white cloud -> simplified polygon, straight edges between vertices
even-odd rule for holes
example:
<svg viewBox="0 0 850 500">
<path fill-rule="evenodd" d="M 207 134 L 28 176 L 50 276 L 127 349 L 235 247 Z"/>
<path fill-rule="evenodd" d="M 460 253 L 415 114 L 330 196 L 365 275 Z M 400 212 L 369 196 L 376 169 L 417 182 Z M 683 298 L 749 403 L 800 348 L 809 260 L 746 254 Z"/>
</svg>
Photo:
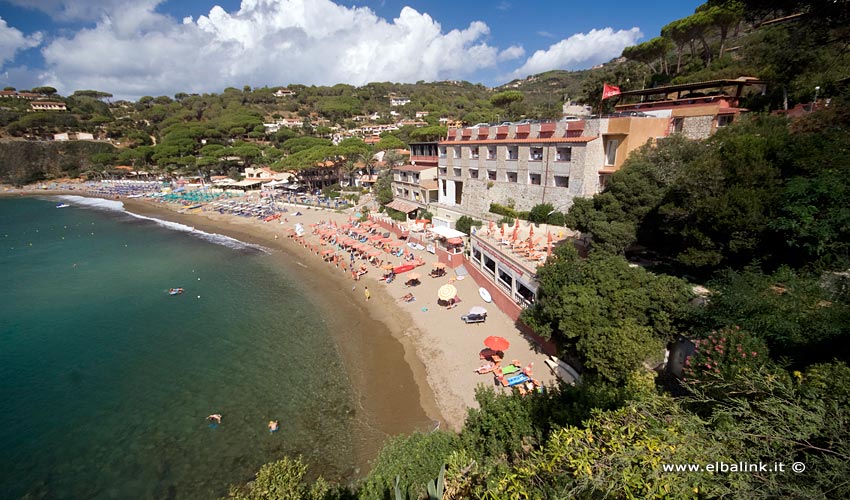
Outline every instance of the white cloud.
<svg viewBox="0 0 850 500">
<path fill-rule="evenodd" d="M 550 32 L 546 31 L 538 31 L 536 32 L 539 36 L 543 37 L 548 38 L 556 38 L 556 35 Z"/>
<path fill-rule="evenodd" d="M 369 8 L 340 6 L 328 0 L 243 0 L 238 11 L 228 12 L 216 5 L 204 16 L 176 20 L 154 12 L 158 0 L 131 3 L 112 0 L 112 7 L 95 26 L 52 41 L 42 50 L 48 72 L 43 81 L 65 92 L 83 88 L 107 91 L 119 96 L 170 95 L 176 92 L 218 92 L 226 86 L 347 83 L 359 85 L 372 81 L 403 81 L 457 79 L 472 75 L 480 69 L 494 67 L 497 62 L 524 56 L 523 48 L 514 46 L 501 51 L 483 41 L 489 34 L 488 25 L 477 21 L 465 28 L 443 32 L 440 24 L 427 15 L 406 6 L 392 22 L 379 17 Z"/>
<path fill-rule="evenodd" d="M 499 61 L 505 61 L 519 58 L 525 56 L 525 51 L 523 47 L 515 45 L 513 45 L 504 50 L 499 53 L 498 58 Z"/>
<path fill-rule="evenodd" d="M 625 47 L 632 45 L 643 36 L 640 30 L 635 27 L 628 30 L 621 30 L 615 31 L 610 27 L 602 29 L 594 29 L 587 33 L 581 33 L 575 34 L 550 46 L 547 50 L 538 50 L 519 68 L 511 73 L 508 79 L 519 78 L 555 69 L 576 69 L 604 62 L 620 55 Z"/>
<path fill-rule="evenodd" d="M 0 68 L 4 67 L 5 64 L 13 60 L 18 51 L 38 46 L 41 43 L 42 37 L 41 33 L 37 32 L 29 36 L 25 36 L 21 31 L 15 28 L 8 26 L 5 20 L 0 17 Z"/>
<path fill-rule="evenodd" d="M 157 0 L 153 1 L 147 0 L 140 1 L 126 0 L 4 0 L 7 2 L 20 7 L 42 11 L 53 19 L 61 21 L 95 21 L 106 15 L 117 10 L 141 3 L 147 3 L 157 5 L 164 0 Z"/>
</svg>

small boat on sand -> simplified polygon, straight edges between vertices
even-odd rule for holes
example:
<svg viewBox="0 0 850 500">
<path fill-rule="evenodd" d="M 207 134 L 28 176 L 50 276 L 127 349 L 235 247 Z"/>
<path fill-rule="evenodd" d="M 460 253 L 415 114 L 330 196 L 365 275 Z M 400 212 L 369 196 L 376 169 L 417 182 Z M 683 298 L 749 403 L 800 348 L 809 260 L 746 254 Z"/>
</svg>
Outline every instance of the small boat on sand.
<svg viewBox="0 0 850 500">
<path fill-rule="evenodd" d="M 410 271 L 416 267 L 416 265 L 414 264 L 402 264 L 404 265 L 397 266 L 393 268 L 393 273 L 397 275 Z"/>
<path fill-rule="evenodd" d="M 168 291 L 169 295 L 178 295 L 183 293 L 185 289 L 181 288 L 170 288 Z"/>
<path fill-rule="evenodd" d="M 69 204 L 65 203 L 60 203 L 56 205 L 55 208 L 66 208 L 70 206 Z"/>
</svg>

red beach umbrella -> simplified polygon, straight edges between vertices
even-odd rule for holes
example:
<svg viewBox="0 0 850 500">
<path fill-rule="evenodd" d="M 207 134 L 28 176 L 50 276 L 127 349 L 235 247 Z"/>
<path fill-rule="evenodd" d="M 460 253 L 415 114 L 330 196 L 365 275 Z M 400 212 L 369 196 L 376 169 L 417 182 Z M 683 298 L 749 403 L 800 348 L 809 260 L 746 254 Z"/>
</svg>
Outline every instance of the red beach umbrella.
<svg viewBox="0 0 850 500">
<path fill-rule="evenodd" d="M 504 351 L 508 349 L 510 345 L 509 341 L 499 336 L 490 336 L 484 339 L 484 344 L 485 346 L 496 351 Z"/>
</svg>

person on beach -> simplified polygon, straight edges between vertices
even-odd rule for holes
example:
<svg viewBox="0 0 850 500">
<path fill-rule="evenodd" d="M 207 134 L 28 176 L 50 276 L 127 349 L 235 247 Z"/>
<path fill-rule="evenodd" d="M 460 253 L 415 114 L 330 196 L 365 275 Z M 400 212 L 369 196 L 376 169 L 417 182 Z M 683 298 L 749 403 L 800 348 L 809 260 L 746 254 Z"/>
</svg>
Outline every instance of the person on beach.
<svg viewBox="0 0 850 500">
<path fill-rule="evenodd" d="M 364 291 L 365 297 L 367 301 L 371 299 L 371 294 L 368 288 L 368 286 L 366 286 L 365 288 L 364 286 Z"/>
<path fill-rule="evenodd" d="M 217 424 L 221 423 L 222 418 L 221 414 L 212 414 L 207 417 L 207 421 L 208 420 Z"/>
</svg>

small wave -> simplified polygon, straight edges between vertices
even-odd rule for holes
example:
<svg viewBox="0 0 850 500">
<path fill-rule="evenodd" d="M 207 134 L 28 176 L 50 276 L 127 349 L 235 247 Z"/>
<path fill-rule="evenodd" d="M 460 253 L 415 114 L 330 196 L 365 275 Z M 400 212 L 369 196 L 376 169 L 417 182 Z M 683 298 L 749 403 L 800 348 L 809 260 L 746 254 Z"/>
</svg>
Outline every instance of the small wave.
<svg viewBox="0 0 850 500">
<path fill-rule="evenodd" d="M 61 200 L 66 202 L 93 208 L 121 212 L 125 211 L 123 203 L 119 201 L 97 198 L 93 198 L 71 195 L 61 195 L 56 197 Z"/>
<path fill-rule="evenodd" d="M 98 209 L 121 212 L 138 219 L 151 221 L 162 227 L 177 231 L 189 233 L 207 241 L 234 249 L 239 250 L 253 250 L 268 254 L 272 254 L 270 250 L 260 245 L 246 243 L 231 237 L 215 233 L 208 233 L 187 225 L 142 215 L 127 211 L 122 202 L 98 198 L 91 198 L 69 195 L 63 195 L 58 198 L 69 203 Z"/>
</svg>

